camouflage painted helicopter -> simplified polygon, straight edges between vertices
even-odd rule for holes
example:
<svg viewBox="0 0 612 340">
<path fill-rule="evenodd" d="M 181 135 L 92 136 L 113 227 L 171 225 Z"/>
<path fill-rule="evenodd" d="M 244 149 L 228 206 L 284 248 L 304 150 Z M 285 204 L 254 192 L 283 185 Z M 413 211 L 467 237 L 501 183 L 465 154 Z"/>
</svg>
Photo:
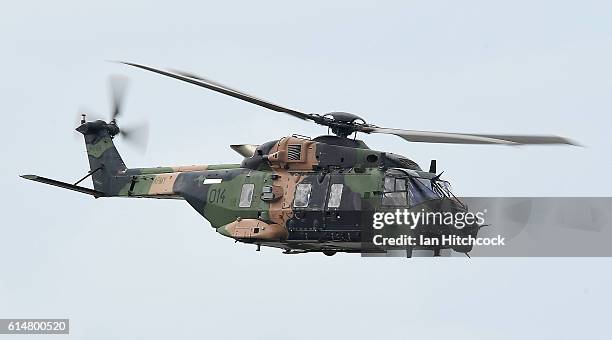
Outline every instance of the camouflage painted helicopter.
<svg viewBox="0 0 612 340">
<path fill-rule="evenodd" d="M 372 214 L 376 211 L 391 211 L 399 208 L 436 210 L 442 207 L 457 211 L 467 211 L 467 207 L 451 192 L 449 183 L 436 174 L 436 163 L 433 159 L 427 172 L 423 171 L 417 163 L 403 156 L 369 149 L 365 143 L 349 136 L 359 133 L 396 135 L 410 142 L 472 144 L 516 145 L 531 144 L 575 144 L 568 139 L 556 136 L 472 134 L 448 133 L 385 128 L 366 123 L 360 116 L 345 112 L 333 112 L 321 115 L 305 113 L 281 106 L 193 74 L 179 71 L 166 71 L 132 63 L 123 63 L 199 86 L 278 112 L 328 127 L 333 134 L 310 138 L 292 135 L 258 145 L 230 145 L 244 158 L 241 163 L 141 168 L 127 168 L 113 142 L 115 136 L 128 133 L 120 129 L 116 119 L 121 113 L 122 91 L 114 90 L 112 117 L 108 123 L 102 120 L 87 121 L 85 114 L 76 130 L 84 136 L 90 167 L 89 173 L 74 184 L 66 183 L 34 175 L 24 175 L 23 178 L 87 194 L 96 197 L 124 197 L 170 199 L 183 199 L 205 218 L 218 233 L 244 243 L 280 248 L 287 253 L 321 252 L 329 256 L 339 252 L 364 252 L 363 229 L 372 225 Z M 77 185 L 88 177 L 93 179 L 93 190 Z M 476 234 L 480 226 L 475 225 L 462 229 L 463 233 Z M 467 253 L 471 248 L 453 250 Z"/>
</svg>

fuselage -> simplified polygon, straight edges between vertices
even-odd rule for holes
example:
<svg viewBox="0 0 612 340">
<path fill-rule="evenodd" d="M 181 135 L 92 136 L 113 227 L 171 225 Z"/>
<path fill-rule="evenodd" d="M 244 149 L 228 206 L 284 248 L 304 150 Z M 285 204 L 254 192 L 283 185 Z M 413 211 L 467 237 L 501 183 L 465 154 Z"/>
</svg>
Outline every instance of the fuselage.
<svg viewBox="0 0 612 340">
<path fill-rule="evenodd" d="M 291 136 L 260 145 L 252 156 L 244 159 L 241 164 L 207 165 L 180 167 L 127 169 L 120 177 L 125 177 L 119 196 L 184 199 L 221 234 L 244 242 L 302 251 L 343 251 L 356 252 L 362 250 L 363 230 L 372 226 L 372 217 L 375 212 L 405 209 L 416 211 L 437 210 L 443 204 L 457 210 L 465 210 L 464 206 L 444 187 L 434 183 L 435 174 L 422 171 L 415 162 L 401 156 L 372 150 L 361 142 L 329 136 L 313 139 Z"/>
</svg>

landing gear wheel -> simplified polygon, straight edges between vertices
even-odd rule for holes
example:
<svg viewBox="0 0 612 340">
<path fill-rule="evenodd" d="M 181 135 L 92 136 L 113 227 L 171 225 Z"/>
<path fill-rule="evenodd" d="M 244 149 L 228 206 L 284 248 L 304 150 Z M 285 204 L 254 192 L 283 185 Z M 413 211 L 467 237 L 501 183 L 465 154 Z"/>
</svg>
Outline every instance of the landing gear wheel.
<svg viewBox="0 0 612 340">
<path fill-rule="evenodd" d="M 323 251 L 323 254 L 327 256 L 332 256 L 336 254 L 336 251 L 332 251 L 326 250 L 327 251 Z"/>
</svg>

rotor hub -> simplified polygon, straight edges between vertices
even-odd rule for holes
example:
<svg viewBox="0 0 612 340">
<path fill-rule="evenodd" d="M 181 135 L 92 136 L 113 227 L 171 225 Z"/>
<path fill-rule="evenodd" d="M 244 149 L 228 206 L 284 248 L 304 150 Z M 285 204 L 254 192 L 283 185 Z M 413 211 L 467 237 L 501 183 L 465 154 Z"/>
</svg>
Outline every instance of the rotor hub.
<svg viewBox="0 0 612 340">
<path fill-rule="evenodd" d="M 342 137 L 346 137 L 358 130 L 357 126 L 362 126 L 366 124 L 365 120 L 359 116 L 355 114 L 347 112 L 331 112 L 323 115 L 324 120 L 323 125 L 327 125 L 335 135 Z"/>
</svg>

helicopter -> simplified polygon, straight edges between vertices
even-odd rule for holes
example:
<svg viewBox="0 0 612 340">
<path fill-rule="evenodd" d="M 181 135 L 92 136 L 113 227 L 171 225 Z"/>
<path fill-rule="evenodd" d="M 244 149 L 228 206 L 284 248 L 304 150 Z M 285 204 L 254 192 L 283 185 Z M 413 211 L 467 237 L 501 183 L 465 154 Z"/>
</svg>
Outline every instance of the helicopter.
<svg viewBox="0 0 612 340">
<path fill-rule="evenodd" d="M 211 224 L 217 233 L 242 243 L 282 249 L 285 254 L 318 252 L 330 256 L 339 252 L 350 253 L 379 252 L 367 239 L 374 213 L 402 209 L 414 211 L 438 211 L 468 212 L 468 208 L 453 192 L 449 183 L 437 173 L 436 160 L 432 160 L 426 171 L 410 158 L 389 152 L 372 150 L 363 141 L 356 138 L 357 133 L 395 135 L 409 142 L 434 143 L 508 145 L 549 144 L 578 145 L 570 139 L 551 135 L 470 134 L 411 130 L 380 127 L 366 122 L 362 117 L 349 112 L 306 113 L 273 103 L 189 72 L 164 70 L 130 62 L 119 63 L 169 77 L 229 96 L 280 113 L 327 127 L 328 134 L 312 138 L 294 134 L 260 144 L 236 144 L 229 147 L 244 158 L 235 164 L 210 164 L 141 168 L 128 168 L 114 144 L 114 138 L 119 135 L 126 137 L 133 133 L 121 129 L 117 121 L 122 112 L 123 89 L 113 89 L 111 120 L 107 122 L 101 119 L 90 121 L 84 113 L 76 130 L 84 137 L 90 169 L 86 175 L 73 184 L 35 175 L 21 175 L 26 179 L 82 193 L 98 198 L 122 197 L 129 198 L 181 199 L 185 201 Z M 446 229 L 453 233 L 476 236 L 482 225 L 474 223 L 462 229 Z M 436 255 L 444 248 L 467 254 L 472 246 L 433 246 Z M 93 189 L 78 185 L 89 177 L 93 180 Z"/>
</svg>

